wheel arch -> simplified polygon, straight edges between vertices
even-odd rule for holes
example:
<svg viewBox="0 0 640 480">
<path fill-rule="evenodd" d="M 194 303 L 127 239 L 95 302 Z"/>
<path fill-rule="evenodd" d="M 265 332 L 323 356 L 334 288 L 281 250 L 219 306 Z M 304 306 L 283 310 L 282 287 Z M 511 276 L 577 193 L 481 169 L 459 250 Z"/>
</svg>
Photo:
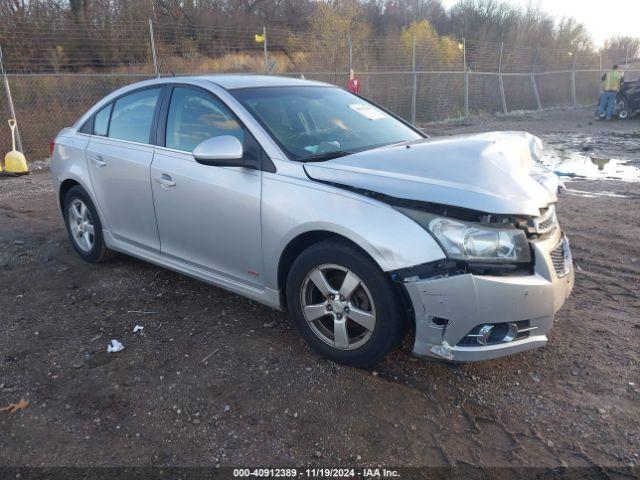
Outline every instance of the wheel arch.
<svg viewBox="0 0 640 480">
<path fill-rule="evenodd" d="M 283 250 L 278 262 L 277 279 L 278 289 L 284 302 L 286 287 L 286 282 L 292 265 L 296 258 L 305 250 L 315 244 L 324 241 L 333 239 L 344 242 L 357 249 L 364 254 L 377 265 L 374 259 L 365 250 L 352 240 L 338 233 L 326 230 L 311 230 L 300 234 L 290 240 Z"/>
<path fill-rule="evenodd" d="M 58 191 L 58 199 L 61 210 L 64 208 L 64 203 L 66 196 L 70 189 L 75 186 L 79 186 L 86 191 L 86 187 L 85 189 L 76 179 L 68 178 L 61 182 Z"/>
<path fill-rule="evenodd" d="M 82 179 L 75 175 L 68 175 L 65 179 L 60 181 L 58 188 L 57 197 L 59 204 L 61 214 L 64 216 L 64 203 L 67 193 L 75 186 L 81 187 L 93 204 L 98 214 L 103 230 L 108 228 L 108 224 L 98 202 L 96 200 L 91 189 L 87 187 Z"/>
<path fill-rule="evenodd" d="M 365 256 L 384 273 L 379 263 L 366 249 L 353 240 L 339 233 L 327 230 L 311 230 L 300 234 L 290 240 L 283 250 L 278 262 L 277 279 L 277 284 L 280 295 L 280 302 L 283 309 L 287 307 L 286 296 L 286 287 L 288 275 L 295 260 L 303 251 L 317 243 L 329 240 L 336 240 L 344 243 L 354 248 Z M 405 290 L 398 284 L 394 282 L 392 284 L 396 293 L 402 303 L 403 307 L 407 306 L 408 299 Z M 389 280 L 391 283 L 391 276 Z"/>
</svg>

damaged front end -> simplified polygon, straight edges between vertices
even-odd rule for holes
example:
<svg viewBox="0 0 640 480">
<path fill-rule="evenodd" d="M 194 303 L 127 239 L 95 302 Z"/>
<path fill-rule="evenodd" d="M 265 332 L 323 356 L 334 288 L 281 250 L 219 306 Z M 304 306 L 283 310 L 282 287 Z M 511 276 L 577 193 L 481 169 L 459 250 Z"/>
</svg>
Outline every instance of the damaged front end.
<svg viewBox="0 0 640 480">
<path fill-rule="evenodd" d="M 392 278 L 402 286 L 409 299 L 416 326 L 414 354 L 452 361 L 475 361 L 489 359 L 545 345 L 555 312 L 561 307 L 573 287 L 573 271 L 568 241 L 558 226 L 553 205 L 541 210 L 541 216 L 531 218 L 497 217 L 478 213 L 477 222 L 451 220 L 460 225 L 467 225 L 467 236 L 461 235 L 463 243 L 456 248 L 438 240 L 449 258 L 392 272 Z M 519 236 L 519 241 L 505 242 L 511 249 L 499 244 L 504 230 Z M 437 216 L 428 210 L 424 226 L 433 234 L 429 227 Z M 464 257 L 466 247 L 476 254 L 485 251 L 484 258 Z M 479 238 L 476 242 L 468 236 L 479 232 Z M 496 254 L 491 259 L 487 252 Z"/>
<path fill-rule="evenodd" d="M 455 361 L 485 360 L 544 345 L 556 311 L 561 307 L 573 287 L 573 271 L 568 241 L 558 225 L 555 210 L 560 183 L 556 175 L 541 165 L 542 145 L 540 139 L 524 132 L 491 132 L 482 134 L 442 139 L 430 139 L 377 149 L 346 156 L 317 165 L 304 165 L 309 179 L 385 203 L 421 226 L 438 244 L 444 257 L 433 262 L 393 271 L 391 275 L 407 295 L 416 326 L 414 350 L 415 354 Z"/>
</svg>

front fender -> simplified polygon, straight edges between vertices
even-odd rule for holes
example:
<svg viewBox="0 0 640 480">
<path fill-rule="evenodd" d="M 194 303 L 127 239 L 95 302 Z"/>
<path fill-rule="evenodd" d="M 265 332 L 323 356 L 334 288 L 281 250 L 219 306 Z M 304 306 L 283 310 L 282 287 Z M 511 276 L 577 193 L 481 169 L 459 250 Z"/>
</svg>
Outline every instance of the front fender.
<svg viewBox="0 0 640 480">
<path fill-rule="evenodd" d="M 263 181 L 262 208 L 264 275 L 266 286 L 273 289 L 278 289 L 278 264 L 284 250 L 291 241 L 304 233 L 320 231 L 333 233 L 349 239 L 369 254 L 383 271 L 391 271 L 445 258 L 444 252 L 430 234 L 412 220 L 384 203 L 329 186 L 298 179 L 277 176 L 264 173 Z"/>
</svg>

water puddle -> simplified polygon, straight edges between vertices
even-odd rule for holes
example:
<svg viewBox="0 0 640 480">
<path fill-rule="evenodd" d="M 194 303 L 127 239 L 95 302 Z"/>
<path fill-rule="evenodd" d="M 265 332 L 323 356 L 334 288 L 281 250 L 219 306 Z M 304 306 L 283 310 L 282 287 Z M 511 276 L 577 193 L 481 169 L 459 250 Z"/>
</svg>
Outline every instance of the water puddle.
<svg viewBox="0 0 640 480">
<path fill-rule="evenodd" d="M 566 195 L 571 195 L 584 197 L 589 198 L 605 197 L 618 198 L 628 198 L 628 196 L 620 194 L 613 192 L 604 191 L 598 192 L 587 191 L 575 189 L 568 188 L 563 188 L 562 193 Z"/>
<path fill-rule="evenodd" d="M 581 152 L 566 148 L 557 148 L 548 142 L 545 146 L 542 163 L 553 171 L 564 180 L 613 180 L 635 182 L 640 182 L 640 159 L 635 161 L 619 158 L 602 156 L 600 151 L 591 154 L 588 143 L 583 143 Z"/>
<path fill-rule="evenodd" d="M 596 153 L 598 157 L 607 158 L 616 158 L 632 160 L 636 162 L 640 162 L 640 132 L 613 132 L 576 133 L 572 132 L 565 133 L 545 134 L 544 137 L 545 143 L 559 150 L 567 150 L 585 153 L 586 154 Z"/>
</svg>

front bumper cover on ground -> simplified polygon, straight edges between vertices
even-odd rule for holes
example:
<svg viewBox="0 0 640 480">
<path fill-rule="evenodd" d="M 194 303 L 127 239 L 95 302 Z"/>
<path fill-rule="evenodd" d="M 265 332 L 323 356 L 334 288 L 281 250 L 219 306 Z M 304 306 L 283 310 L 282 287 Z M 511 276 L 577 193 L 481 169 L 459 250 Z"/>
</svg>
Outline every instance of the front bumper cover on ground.
<svg viewBox="0 0 640 480">
<path fill-rule="evenodd" d="M 518 276 L 499 276 L 463 274 L 431 279 L 408 281 L 404 283 L 412 304 L 416 321 L 416 331 L 414 349 L 414 354 L 456 361 L 476 361 L 490 359 L 542 346 L 547 343 L 547 334 L 552 327 L 554 315 L 561 307 L 572 290 L 574 281 L 574 270 L 568 257 L 568 271 L 560 275 L 556 271 L 550 254 L 560 243 L 567 241 L 558 230 L 549 238 L 532 243 L 536 268 L 532 275 Z M 522 338 L 486 345 L 470 342 L 464 338 L 474 329 L 482 325 L 510 324 L 515 322 L 525 322 L 529 330 Z"/>
</svg>

